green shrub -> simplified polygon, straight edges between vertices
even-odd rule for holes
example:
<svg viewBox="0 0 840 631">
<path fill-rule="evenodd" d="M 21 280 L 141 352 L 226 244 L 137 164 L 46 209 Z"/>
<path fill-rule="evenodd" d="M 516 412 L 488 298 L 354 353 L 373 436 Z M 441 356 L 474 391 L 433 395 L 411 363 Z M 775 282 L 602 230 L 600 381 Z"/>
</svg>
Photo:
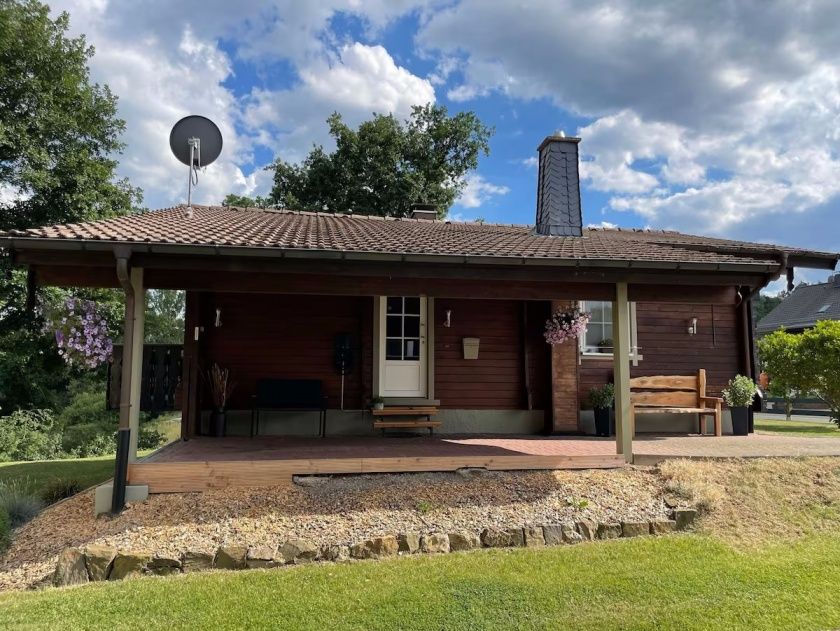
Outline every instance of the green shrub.
<svg viewBox="0 0 840 631">
<path fill-rule="evenodd" d="M 138 450 L 144 450 L 155 449 L 163 444 L 166 440 L 166 436 L 156 429 L 152 427 L 144 426 L 141 424 L 138 434 Z"/>
<path fill-rule="evenodd" d="M 727 405 L 731 408 L 746 407 L 752 404 L 753 399 L 757 391 L 757 387 L 751 378 L 743 375 L 737 375 L 734 379 L 730 380 L 722 392 L 723 397 Z"/>
<path fill-rule="evenodd" d="M 608 383 L 602 386 L 591 388 L 588 395 L 589 404 L 595 409 L 608 409 L 612 407 L 615 394 L 614 384 Z"/>
<path fill-rule="evenodd" d="M 12 537 L 12 529 L 9 516 L 6 512 L 0 509 L 0 552 L 3 552 L 10 546 Z"/>
<path fill-rule="evenodd" d="M 81 485 L 76 479 L 53 479 L 46 483 L 41 492 L 41 498 L 47 506 L 66 498 L 73 496 L 81 490 Z"/>
<path fill-rule="evenodd" d="M 0 483 L 0 512 L 8 515 L 11 527 L 16 528 L 31 520 L 43 507 L 43 502 L 32 490 L 28 480 L 22 479 L 12 479 Z"/>
<path fill-rule="evenodd" d="M 7 416 L 0 418 L 0 461 L 42 460 L 56 458 L 60 452 L 61 442 L 60 429 L 51 410 L 39 410 L 18 410 Z"/>
<path fill-rule="evenodd" d="M 106 399 L 103 384 L 81 382 L 75 385 L 68 405 L 61 410 L 58 416 L 59 423 L 65 428 L 77 425 L 86 425 L 95 423 L 102 425 L 112 424 L 116 428 L 117 418 L 117 411 L 106 410 Z"/>
<path fill-rule="evenodd" d="M 86 423 L 84 424 L 72 425 L 65 428 L 62 440 L 62 448 L 65 453 L 77 458 L 107 455 L 116 452 L 116 425 L 111 423 Z"/>
</svg>

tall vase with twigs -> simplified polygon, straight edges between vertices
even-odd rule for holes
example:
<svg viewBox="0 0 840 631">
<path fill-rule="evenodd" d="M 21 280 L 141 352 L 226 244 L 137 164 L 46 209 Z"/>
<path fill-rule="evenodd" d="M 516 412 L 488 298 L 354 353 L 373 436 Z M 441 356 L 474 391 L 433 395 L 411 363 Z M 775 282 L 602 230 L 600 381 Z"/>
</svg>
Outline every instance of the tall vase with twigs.
<svg viewBox="0 0 840 631">
<path fill-rule="evenodd" d="M 225 432 L 226 420 L 225 411 L 230 396 L 236 384 L 230 378 L 230 373 L 229 369 L 220 367 L 218 364 L 214 363 L 209 370 L 205 373 L 205 377 L 210 395 L 213 408 L 211 415 L 211 430 L 215 436 L 220 437 L 224 436 Z"/>
</svg>

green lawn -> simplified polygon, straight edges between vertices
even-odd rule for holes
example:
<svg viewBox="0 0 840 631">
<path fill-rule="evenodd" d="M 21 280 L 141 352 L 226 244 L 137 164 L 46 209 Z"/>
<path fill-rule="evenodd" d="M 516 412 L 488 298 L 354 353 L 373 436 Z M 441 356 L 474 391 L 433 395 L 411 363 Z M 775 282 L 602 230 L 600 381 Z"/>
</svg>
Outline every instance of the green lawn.
<svg viewBox="0 0 840 631">
<path fill-rule="evenodd" d="M 790 435 L 795 436 L 809 436 L 818 437 L 823 436 L 840 438 L 840 430 L 836 424 L 828 422 L 809 422 L 791 421 L 761 418 L 757 417 L 754 422 L 755 430 L 761 433 Z"/>
<path fill-rule="evenodd" d="M 0 463 L 0 483 L 16 479 L 27 480 L 34 492 L 39 495 L 48 482 L 55 479 L 76 480 L 82 489 L 104 482 L 114 475 L 114 455 L 89 458 Z M 180 422 L 170 415 L 154 421 L 154 426 L 166 436 L 168 442 L 178 439 L 180 432 Z M 139 455 L 147 455 L 151 451 L 141 451 Z"/>
<path fill-rule="evenodd" d="M 499 550 L 340 565 L 325 565 L 276 570 L 213 573 L 102 584 L 36 593 L 13 593 L 0 596 L 0 628 L 61 628 L 227 629 L 250 628 L 309 629 L 619 629 L 822 629 L 840 627 L 840 611 L 834 586 L 840 581 L 840 538 L 820 536 L 744 554 L 703 535 L 683 535 L 655 539 L 621 540 L 537 550 Z"/>
</svg>

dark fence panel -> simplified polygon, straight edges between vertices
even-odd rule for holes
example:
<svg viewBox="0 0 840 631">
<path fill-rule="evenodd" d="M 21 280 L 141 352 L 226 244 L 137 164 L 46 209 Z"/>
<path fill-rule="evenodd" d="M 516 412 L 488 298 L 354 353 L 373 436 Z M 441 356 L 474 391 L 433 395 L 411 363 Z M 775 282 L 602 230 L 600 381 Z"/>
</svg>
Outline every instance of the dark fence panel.
<svg viewBox="0 0 840 631">
<path fill-rule="evenodd" d="M 141 396 L 140 407 L 141 411 L 155 413 L 180 409 L 180 388 L 183 351 L 182 345 L 145 344 L 143 352 Z M 123 349 L 121 345 L 114 346 L 113 360 L 108 369 L 107 397 L 109 409 L 119 409 Z"/>
</svg>

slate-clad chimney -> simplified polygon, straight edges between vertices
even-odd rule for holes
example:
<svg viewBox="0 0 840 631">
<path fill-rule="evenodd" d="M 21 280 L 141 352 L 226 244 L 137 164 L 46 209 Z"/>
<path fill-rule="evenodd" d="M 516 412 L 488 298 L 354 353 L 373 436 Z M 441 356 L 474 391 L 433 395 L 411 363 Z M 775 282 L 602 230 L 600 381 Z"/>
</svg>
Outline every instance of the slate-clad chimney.
<svg viewBox="0 0 840 631">
<path fill-rule="evenodd" d="M 565 236 L 582 236 L 582 223 L 579 182 L 578 145 L 580 138 L 568 137 L 560 133 L 547 137 L 538 148 L 539 160 L 536 225 L 536 232 L 542 235 Z"/>
</svg>

